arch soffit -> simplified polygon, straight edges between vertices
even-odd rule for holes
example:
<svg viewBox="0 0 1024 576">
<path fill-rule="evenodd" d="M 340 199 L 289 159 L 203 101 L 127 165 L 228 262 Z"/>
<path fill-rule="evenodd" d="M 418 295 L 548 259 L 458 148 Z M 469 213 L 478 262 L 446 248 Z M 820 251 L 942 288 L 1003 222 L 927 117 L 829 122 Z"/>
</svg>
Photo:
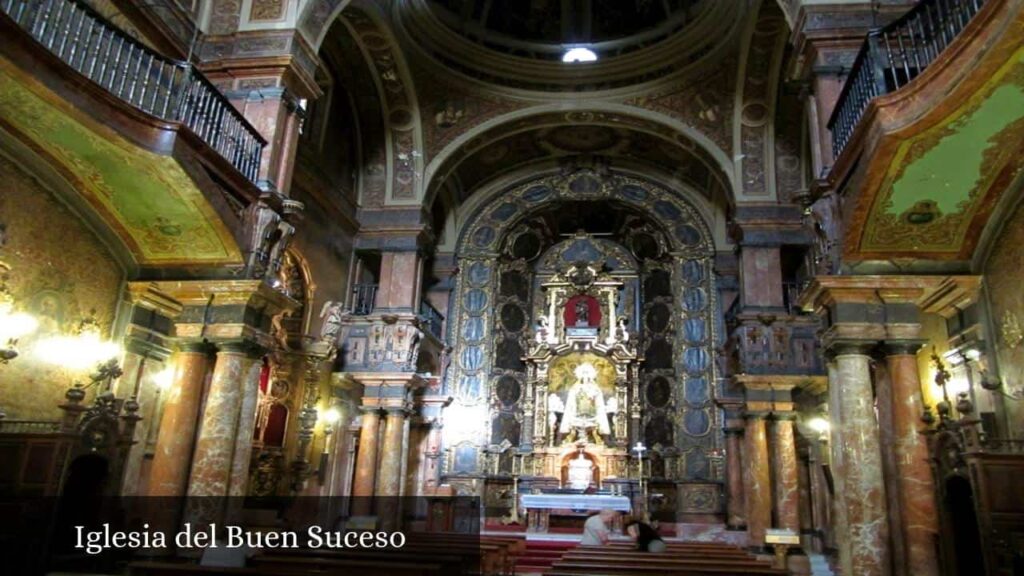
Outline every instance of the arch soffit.
<svg viewBox="0 0 1024 576">
<path fill-rule="evenodd" d="M 595 118 L 587 123 L 630 129 L 655 136 L 689 151 L 699 158 L 702 154 L 708 156 L 713 163 L 709 168 L 717 175 L 726 191 L 729 203 L 733 203 L 737 186 L 734 165 L 725 152 L 705 135 L 691 126 L 664 114 L 623 104 L 586 102 L 566 103 L 562 102 L 535 106 L 511 112 L 483 122 L 460 135 L 442 149 L 427 165 L 423 178 L 427 192 L 427 205 L 433 202 L 439 183 L 452 174 L 460 162 L 485 146 L 512 135 L 539 126 L 525 123 L 527 119 L 547 119 L 550 125 L 558 124 L 552 119 L 556 115 L 562 115 L 561 124 L 570 122 L 565 118 L 572 114 L 593 114 Z"/>
<path fill-rule="evenodd" d="M 422 179 L 415 177 L 423 171 L 423 159 L 419 152 L 424 146 L 418 104 L 410 70 L 378 3 L 356 0 L 337 3 L 330 11 L 315 44 L 318 51 L 335 19 L 340 21 L 352 36 L 373 74 L 384 115 L 386 147 L 386 171 L 388 177 L 382 201 L 382 205 L 416 205 L 422 202 L 423 192 Z"/>
<path fill-rule="evenodd" d="M 688 198 L 669 188 L 645 178 L 621 174 L 601 175 L 590 169 L 581 169 L 565 175 L 559 174 L 544 176 L 525 181 L 511 187 L 495 187 L 467 218 L 457 235 L 455 253 L 457 257 L 490 256 L 496 253 L 509 230 L 556 201 L 617 201 L 649 216 L 664 231 L 673 250 L 706 255 L 714 253 L 713 234 L 709 223 L 704 214 Z"/>
<path fill-rule="evenodd" d="M 509 190 L 548 177 L 564 172 L 564 166 L 552 160 L 521 167 L 487 182 L 460 204 L 450 194 L 446 201 L 454 213 L 454 229 L 448 252 L 453 251 L 457 245 L 465 228 L 479 213 Z M 728 236 L 725 232 L 725 213 L 724 208 L 686 184 L 673 180 L 671 175 L 655 169 L 645 168 L 641 171 L 622 166 L 616 166 L 611 172 L 616 175 L 633 177 L 648 181 L 674 193 L 689 203 L 712 229 L 712 237 L 714 245 L 720 248 L 730 244 Z"/>
</svg>

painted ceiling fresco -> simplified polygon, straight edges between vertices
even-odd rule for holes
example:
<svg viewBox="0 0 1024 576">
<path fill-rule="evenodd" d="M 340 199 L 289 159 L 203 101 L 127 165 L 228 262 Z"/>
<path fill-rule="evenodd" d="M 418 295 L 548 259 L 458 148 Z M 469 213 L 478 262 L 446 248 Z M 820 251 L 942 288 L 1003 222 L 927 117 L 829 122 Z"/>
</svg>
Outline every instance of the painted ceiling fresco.
<svg viewBox="0 0 1024 576">
<path fill-rule="evenodd" d="M 109 129 L 84 119 L 57 96 L 23 74 L 9 62 L 0 60 L 0 126 L 55 163 L 56 168 L 120 236 L 141 265 L 168 266 L 198 263 L 241 264 L 241 253 L 232 235 L 190 177 L 175 159 L 140 148 Z"/>
<path fill-rule="evenodd" d="M 1024 48 L 1019 48 L 985 83 L 939 122 L 899 142 L 869 209 L 863 226 L 850 230 L 861 235 L 855 246 L 857 259 L 885 256 L 918 256 L 939 259 L 968 259 L 977 241 L 979 223 L 985 220 L 986 213 L 1024 164 L 1021 154 L 1024 141 Z"/>
</svg>

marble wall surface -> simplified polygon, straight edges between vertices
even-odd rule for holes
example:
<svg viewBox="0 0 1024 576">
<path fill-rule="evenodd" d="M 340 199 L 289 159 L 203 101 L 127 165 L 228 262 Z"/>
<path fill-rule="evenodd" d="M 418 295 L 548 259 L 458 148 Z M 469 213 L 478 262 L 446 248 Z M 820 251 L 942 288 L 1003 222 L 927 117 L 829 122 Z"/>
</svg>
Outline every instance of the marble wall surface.
<svg viewBox="0 0 1024 576">
<path fill-rule="evenodd" d="M 1018 205 L 1005 222 L 1000 238 L 993 243 L 993 249 L 983 268 L 992 321 L 996 333 L 989 338 L 995 345 L 999 374 L 1008 392 L 1020 394 L 1024 387 L 1024 341 L 1020 336 L 1020 326 L 1024 319 L 1024 292 L 1020 288 L 1024 275 L 1024 251 L 1019 250 L 1024 243 L 1024 205 Z M 1007 421 L 1010 437 L 1024 438 L 1024 402 L 1006 402 Z"/>
</svg>

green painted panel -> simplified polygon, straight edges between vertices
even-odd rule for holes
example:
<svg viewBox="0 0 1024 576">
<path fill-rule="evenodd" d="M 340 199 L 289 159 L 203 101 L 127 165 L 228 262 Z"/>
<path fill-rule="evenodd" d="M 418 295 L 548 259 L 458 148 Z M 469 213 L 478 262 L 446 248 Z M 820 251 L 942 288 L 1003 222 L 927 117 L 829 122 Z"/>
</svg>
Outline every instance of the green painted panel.
<svg viewBox="0 0 1024 576">
<path fill-rule="evenodd" d="M 74 112 L 56 96 L 32 80 L 23 76 L 10 64 L 0 59 L 0 118 L 60 163 L 65 171 L 73 176 L 75 186 L 105 217 L 130 246 L 141 264 L 164 265 L 199 263 L 241 263 L 241 253 L 231 233 L 190 177 L 174 158 L 154 153 L 134 145 L 108 128 L 79 120 Z"/>
<path fill-rule="evenodd" d="M 958 212 L 965 207 L 961 205 L 970 200 L 971 193 L 982 179 L 981 168 L 985 153 L 995 143 L 991 140 L 1012 123 L 1024 117 L 1024 88 L 1014 85 L 1003 85 L 998 88 L 971 113 L 950 124 L 948 134 L 941 138 L 936 145 L 906 168 L 901 176 L 894 184 L 888 212 L 895 215 L 902 214 L 920 201 L 933 200 L 943 214 Z"/>
</svg>

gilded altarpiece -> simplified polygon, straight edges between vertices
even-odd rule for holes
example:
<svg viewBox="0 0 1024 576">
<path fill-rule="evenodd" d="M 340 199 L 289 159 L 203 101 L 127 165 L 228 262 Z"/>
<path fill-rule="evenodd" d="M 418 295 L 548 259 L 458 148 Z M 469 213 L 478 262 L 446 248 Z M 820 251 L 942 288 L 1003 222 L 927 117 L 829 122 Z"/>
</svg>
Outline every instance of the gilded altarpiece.
<svg viewBox="0 0 1024 576">
<path fill-rule="evenodd" d="M 511 477 L 519 478 L 524 490 L 556 488 L 564 483 L 570 460 L 585 458 L 592 462 L 595 489 L 608 482 L 632 482 L 641 474 L 633 448 L 638 442 L 646 445 L 643 473 L 657 490 L 657 507 L 670 512 L 716 514 L 721 508 L 721 417 L 715 405 L 717 369 L 713 354 L 718 338 L 720 314 L 712 271 L 714 249 L 706 221 L 685 196 L 639 178 L 584 171 L 541 178 L 501 192 L 470 216 L 460 235 L 457 251 L 460 273 L 450 312 L 452 360 L 444 386 L 454 400 L 444 415 L 445 463 L 442 476 L 461 493 L 480 493 L 493 511 L 511 508 Z M 595 235 L 552 230 L 541 213 L 562 202 L 595 202 L 623 212 L 622 226 L 612 234 Z M 581 427 L 562 424 L 570 410 L 567 394 L 572 386 L 597 386 L 606 424 Z"/>
</svg>

